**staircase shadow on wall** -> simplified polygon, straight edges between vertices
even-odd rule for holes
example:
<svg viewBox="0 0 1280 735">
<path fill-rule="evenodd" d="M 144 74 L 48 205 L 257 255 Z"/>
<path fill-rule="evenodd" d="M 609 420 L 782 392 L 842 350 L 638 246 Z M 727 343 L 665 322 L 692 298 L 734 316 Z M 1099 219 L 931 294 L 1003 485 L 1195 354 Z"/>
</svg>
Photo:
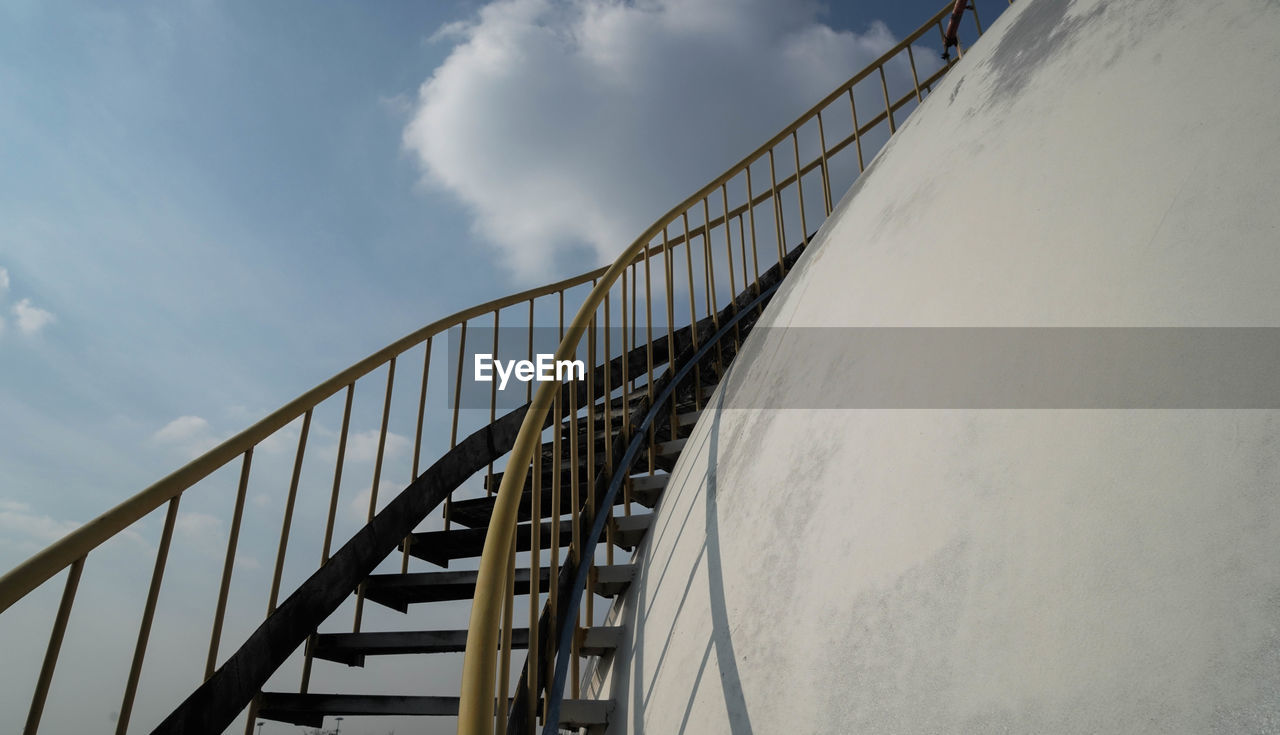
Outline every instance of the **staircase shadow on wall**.
<svg viewBox="0 0 1280 735">
<path fill-rule="evenodd" d="M 644 712 L 674 635 L 674 622 L 678 620 L 700 565 L 705 558 L 707 567 L 708 595 L 712 628 L 695 678 L 690 688 L 678 733 L 684 734 L 689 731 L 691 713 L 713 650 L 720 675 L 721 688 L 728 718 L 727 731 L 733 735 L 754 735 L 735 653 L 724 592 L 718 521 L 718 482 L 716 461 L 720 431 L 720 411 L 725 400 L 722 390 L 714 406 L 708 406 L 704 417 L 712 422 L 706 445 L 698 449 L 707 452 L 708 460 L 705 476 L 704 512 L 705 516 L 705 540 L 690 570 L 683 594 L 673 619 L 673 628 L 668 634 L 649 682 L 649 691 L 644 691 L 644 675 L 643 658 L 645 627 L 644 619 L 648 617 L 644 595 L 650 589 L 648 564 L 641 569 L 642 578 L 630 614 L 630 626 L 634 633 L 630 671 L 625 675 L 631 678 L 631 733 L 644 733 Z M 689 517 L 695 509 L 692 504 L 676 535 L 682 536 Z M 661 586 L 671 560 L 669 556 L 654 588 Z M 664 506 L 678 501 L 680 497 L 664 497 Z M 693 483 L 682 483 L 682 491 Z M 624 688 L 629 682 L 619 681 Z M 650 547 L 656 546 L 657 536 Z"/>
</svg>

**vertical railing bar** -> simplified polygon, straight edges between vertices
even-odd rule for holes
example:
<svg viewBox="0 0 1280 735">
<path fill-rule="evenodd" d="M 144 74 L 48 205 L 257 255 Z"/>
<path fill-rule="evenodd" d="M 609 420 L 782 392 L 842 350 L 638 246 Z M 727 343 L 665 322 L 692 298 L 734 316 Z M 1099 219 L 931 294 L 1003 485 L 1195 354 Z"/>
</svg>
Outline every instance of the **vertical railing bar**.
<svg viewBox="0 0 1280 735">
<path fill-rule="evenodd" d="M 710 239 L 709 196 L 704 196 L 702 200 L 703 204 L 704 222 L 702 230 L 702 235 L 704 262 L 704 280 L 707 286 L 706 298 L 707 312 L 712 318 L 713 324 L 718 330 L 718 301 L 717 290 L 715 285 L 713 256 Z"/>
<path fill-rule="evenodd" d="M 630 386 L 629 355 L 632 342 L 628 338 L 627 281 L 625 270 L 621 279 L 621 305 L 622 331 L 621 364 L 622 373 L 621 380 L 623 407 L 624 417 L 628 411 L 631 392 Z M 630 516 L 630 483 L 625 481 L 622 491 L 624 499 L 625 514 Z M 628 423 L 624 420 L 621 429 L 620 440 L 625 444 L 629 442 Z M 606 511 L 612 518 L 612 505 Z M 634 264 L 627 267 L 634 272 Z M 631 292 L 634 299 L 634 281 Z M 589 441 L 594 441 L 594 437 L 590 437 Z M 611 451 L 607 456 L 612 457 Z"/>
<path fill-rule="evenodd" d="M 276 608 L 293 513 L 295 506 L 305 448 L 314 409 L 308 409 L 305 413 L 299 441 L 283 518 L 280 538 L 271 587 L 267 612 L 268 617 Z"/>
<path fill-rule="evenodd" d="M 529 310 L 529 322 L 527 345 L 528 357 L 529 361 L 534 359 L 534 329 L 535 309 L 534 298 L 528 300 Z M 531 402 L 532 398 L 532 387 L 533 381 L 526 381 L 526 402 Z"/>
<path fill-rule="evenodd" d="M 637 281 L 638 271 L 638 267 L 633 263 L 631 267 L 631 336 L 630 345 L 634 347 L 637 346 L 636 340 L 638 327 L 637 311 L 638 299 Z M 629 390 L 633 392 L 635 388 L 635 382 L 636 376 L 633 375 Z"/>
<path fill-rule="evenodd" d="M 983 32 L 980 21 L 978 16 L 977 5 L 976 1 L 970 3 L 969 7 L 972 11 L 977 35 L 981 36 Z"/>
<path fill-rule="evenodd" d="M 734 291 L 736 287 L 736 278 L 734 265 L 727 194 L 727 182 L 721 184 L 723 214 L 723 224 L 728 261 L 727 261 L 729 285 L 728 301 L 731 306 L 734 301 Z M 744 262 L 744 274 L 745 272 L 745 260 Z"/>
<path fill-rule="evenodd" d="M 39 725 L 44 709 L 72 608 L 87 555 L 74 561 L 68 568 L 68 573 L 60 603 L 56 615 L 23 731 L 23 735 L 37 735 Z"/>
<path fill-rule="evenodd" d="M 760 279 L 758 256 L 758 249 L 754 211 L 755 207 L 751 175 L 751 166 L 754 160 L 746 165 L 746 178 L 748 214 L 750 226 L 752 263 L 757 295 L 760 293 L 759 279 Z"/>
<path fill-rule="evenodd" d="M 126 735 L 136 694 L 155 611 L 176 521 L 180 494 L 170 499 L 158 550 L 135 649 L 117 722 L 116 735 Z"/>
<path fill-rule="evenodd" d="M 392 357 L 388 362 L 388 375 L 378 443 L 375 458 L 375 464 L 366 523 L 372 522 L 376 511 L 381 473 L 384 455 L 395 375 L 396 357 Z M 359 633 L 361 624 L 364 598 L 364 581 L 357 587 L 356 604 L 353 625 L 353 633 Z"/>
<path fill-rule="evenodd" d="M 612 323 L 610 313 L 610 306 L 612 298 L 612 287 L 603 302 L 603 345 L 604 357 L 603 388 L 604 401 L 607 419 L 604 425 L 603 440 L 604 456 L 602 462 L 607 467 L 612 455 L 613 418 L 611 404 L 613 390 L 611 364 L 612 355 L 611 348 L 611 331 Z M 590 517 L 594 518 L 594 492 L 588 491 L 587 495 Z M 589 462 L 588 468 L 587 483 L 591 482 L 595 475 L 595 465 Z M 627 397 L 623 389 L 621 398 L 622 412 L 626 413 Z M 593 453 L 595 441 L 593 433 L 587 443 L 588 451 Z M 572 446 L 575 452 L 577 446 L 576 441 Z M 625 303 L 622 310 L 625 316 Z"/>
<path fill-rule="evenodd" d="M 726 246 L 729 288 L 727 296 L 729 306 L 734 306 L 735 302 L 736 278 L 735 274 L 728 201 L 727 194 L 727 182 L 721 184 L 723 216 L 723 224 Z M 740 336 L 735 322 L 735 344 L 740 343 Z M 743 271 L 745 277 L 746 265 L 744 258 Z"/>
<path fill-rule="evenodd" d="M 355 383 L 351 382 L 347 387 L 344 411 L 337 452 L 333 484 L 325 534 L 322 549 L 321 566 L 328 562 L 336 516 L 337 503 L 339 496 L 346 448 L 347 444 Z"/>
<path fill-rule="evenodd" d="M 688 276 L 691 323 L 690 330 L 692 346 L 696 350 L 698 346 L 698 337 L 696 305 L 696 289 L 694 283 L 692 261 L 692 249 L 689 232 L 687 208 L 681 215 L 684 229 L 684 244 L 686 251 L 686 260 Z M 700 401 L 701 391 L 701 382 L 700 367 L 695 366 L 695 375 L 694 386 L 695 402 Z"/>
<path fill-rule="evenodd" d="M 204 677 L 206 681 L 214 673 L 229 592 L 230 581 L 232 576 L 239 535 L 241 527 L 253 452 L 251 447 L 244 454 L 228 541 L 223 570 L 216 607 Z"/>
<path fill-rule="evenodd" d="M 548 605 L 552 621 L 556 617 L 559 603 L 557 578 L 559 573 L 561 516 L 563 512 L 563 476 L 562 463 L 563 448 L 556 442 L 552 455 L 551 494 L 552 505 L 550 512 L 553 523 L 553 536 L 551 548 L 553 573 L 548 586 Z M 587 401 L 586 432 L 588 436 L 594 437 L 595 404 L 594 399 L 594 370 L 596 358 L 596 322 L 593 317 L 588 328 L 588 342 Z M 570 481 L 569 485 L 572 522 L 570 528 L 571 543 L 566 558 L 566 563 L 572 563 L 578 545 L 577 506 L 579 499 L 578 487 L 580 480 L 576 451 L 572 449 L 569 469 Z M 569 437 L 570 447 L 576 447 L 579 431 L 575 389 L 569 392 L 569 407 L 568 416 L 570 427 Z M 565 414 L 562 390 L 557 392 L 553 400 L 553 409 L 556 420 L 557 437 L 563 429 Z M 558 653 L 556 636 L 550 636 L 547 643 L 550 654 L 547 661 L 546 682 L 554 680 L 554 661 Z M 588 463 L 593 456 L 590 441 L 588 447 Z M 544 701 L 544 720 L 548 703 Z M 563 335 L 563 320 L 560 328 Z"/>
<path fill-rule="evenodd" d="M 802 173 L 798 150 L 798 136 L 797 132 L 793 131 L 792 136 L 796 175 L 795 179 L 797 188 L 802 230 L 800 234 L 801 241 L 807 244 L 809 233 L 805 211 L 805 205 L 803 193 Z"/>
<path fill-rule="evenodd" d="M 821 110 L 817 114 L 817 122 L 819 137 L 821 156 L 821 179 L 823 191 L 824 217 L 830 215 L 833 208 L 830 186 L 830 177 L 828 165 L 827 150 L 825 139 L 825 133 Z"/>
<path fill-rule="evenodd" d="M 532 465 L 531 519 L 530 580 L 528 628 L 529 632 L 527 677 L 528 705 L 527 717 L 530 731 L 536 730 L 538 693 L 539 612 L 541 600 L 540 575 L 533 572 L 541 568 L 541 539 L 542 517 L 540 480 L 541 470 L 541 450 L 534 453 Z M 553 526 L 550 539 L 550 550 L 557 549 L 559 542 L 559 517 L 552 514 L 556 521 L 548 523 Z M 557 576 L 555 555 L 553 551 L 549 587 L 554 589 Z M 530 318 L 529 351 L 532 356 L 533 301 L 530 299 Z M 560 431 L 562 423 L 557 419 L 556 432 Z M 526 390 L 531 390 L 532 381 L 528 381 Z"/>
<path fill-rule="evenodd" d="M 858 132 L 859 128 L 854 95 L 852 86 L 849 88 L 848 95 L 853 126 L 853 133 L 857 155 L 860 173 L 865 170 L 865 165 L 863 152 L 861 144 L 861 136 Z"/>
<path fill-rule="evenodd" d="M 460 335 L 457 370 L 454 391 L 454 401 L 451 423 L 450 449 L 456 448 L 461 399 L 460 398 L 463 367 L 466 352 L 465 348 L 468 320 L 460 324 Z M 451 524 L 451 513 L 453 490 L 446 495 L 443 505 L 444 531 L 450 530 Z"/>
<path fill-rule="evenodd" d="M 432 336 L 428 336 L 425 347 L 423 373 L 415 432 L 414 452 L 412 460 L 410 483 L 416 481 L 419 475 L 421 444 L 424 421 L 432 344 Z M 405 538 L 403 542 L 401 573 L 407 573 L 413 540 L 412 530 Z"/>
<path fill-rule="evenodd" d="M 246 709 L 246 723 L 244 735 L 254 735 L 253 728 L 259 707 L 260 699 L 260 695 L 255 695 Z"/>
<path fill-rule="evenodd" d="M 492 354 L 496 360 L 499 354 L 500 310 L 494 309 L 494 332 L 492 344 Z M 489 424 L 492 425 L 496 419 L 496 394 L 498 385 L 498 381 L 491 381 L 491 389 L 489 413 Z M 490 460 L 487 471 L 486 498 L 494 493 L 494 461 Z"/>
<path fill-rule="evenodd" d="M 506 735 L 506 730 L 510 689 L 510 670 L 515 588 L 516 544 L 513 540 L 510 545 L 505 600 L 503 608 L 503 621 L 499 644 L 499 686 L 495 688 L 499 695 L 498 704 L 495 708 L 496 726 L 495 731 L 497 735 Z"/>
<path fill-rule="evenodd" d="M 644 269 L 645 273 L 646 299 L 646 362 L 647 368 L 646 391 L 650 406 L 652 405 L 655 374 L 653 351 L 653 318 L 651 272 L 651 248 L 647 245 L 645 249 Z M 655 431 L 651 424 L 649 433 L 648 454 L 648 465 L 650 474 L 654 474 L 655 456 Z"/>
<path fill-rule="evenodd" d="M 887 79 L 884 70 L 883 64 L 878 67 L 879 74 L 882 84 L 882 90 L 886 107 L 887 118 L 891 134 L 896 133 L 896 124 L 894 119 L 892 105 L 887 88 Z"/>
<path fill-rule="evenodd" d="M 456 448 L 460 407 L 461 384 L 465 357 L 465 348 L 468 320 L 462 323 L 460 329 L 459 354 L 455 381 L 454 402 L 451 431 L 450 448 Z"/>
<path fill-rule="evenodd" d="M 580 531 L 581 505 L 582 501 L 580 484 L 587 484 L 587 501 L 589 508 L 594 508 L 593 482 L 597 460 L 595 450 L 595 406 L 594 381 L 591 377 L 593 370 L 589 374 L 588 398 L 586 464 L 587 472 L 585 478 L 579 471 L 579 455 L 575 420 L 574 441 L 570 444 L 571 528 L 571 553 L 565 562 L 572 564 L 587 563 L 582 558 L 583 540 Z M 603 324 L 604 340 L 602 365 L 604 365 L 602 390 L 603 432 L 607 442 L 612 429 L 613 414 L 611 404 L 609 332 L 608 305 L 612 294 L 605 296 Z M 596 335 L 601 323 L 594 314 L 590 322 L 589 345 L 590 364 L 595 365 L 597 340 Z M 570 656 L 576 656 L 576 647 L 571 645 Z M 549 677 L 554 675 L 553 667 L 549 672 Z M 556 655 L 564 655 L 558 651 Z"/>
<path fill-rule="evenodd" d="M 773 198 L 775 219 L 775 228 L 777 239 L 778 263 L 781 274 L 785 276 L 785 232 L 783 228 L 780 196 L 777 183 L 774 151 L 771 147 L 768 154 L 771 183 L 771 194 Z"/>
<path fill-rule="evenodd" d="M 668 224 L 664 224 L 662 232 L 663 240 L 664 269 L 667 325 L 667 358 L 669 375 L 675 375 L 675 364 L 676 346 L 674 340 L 674 321 L 675 317 L 674 296 L 674 257 L 669 241 Z M 677 424 L 675 400 L 670 401 L 671 409 L 671 438 L 675 439 L 675 428 Z"/>
<path fill-rule="evenodd" d="M 906 48 L 908 55 L 913 79 L 913 83 L 918 102 L 922 102 L 923 98 L 921 92 L 919 79 L 912 49 L 908 44 Z"/>
<path fill-rule="evenodd" d="M 603 457 L 599 459 L 606 474 L 612 475 L 613 414 L 611 406 L 613 389 L 611 363 L 612 359 L 611 344 L 612 319 L 610 315 L 612 296 L 611 287 L 603 303 L 604 371 L 604 383 L 603 388 L 608 419 L 604 425 L 603 440 Z M 593 525 L 596 513 L 601 511 L 595 505 L 594 483 L 595 467 L 594 462 L 588 461 L 590 469 L 586 479 L 588 486 L 586 490 L 586 526 Z M 584 558 L 582 552 L 583 539 L 579 536 L 575 560 L 586 565 L 590 571 L 594 566 L 594 558 Z M 626 416 L 628 401 L 624 383 L 620 396 L 620 414 Z M 570 654 L 576 662 L 578 648 L 575 635 Z M 587 443 L 588 452 L 594 452 L 595 439 L 592 433 Z M 625 297 L 623 293 L 620 306 L 624 321 L 626 312 Z M 625 276 L 620 279 L 625 291 L 626 283 Z M 625 364 L 625 350 L 619 362 Z M 576 627 L 581 628 L 581 619 L 579 615 Z M 590 587 L 588 583 L 587 599 L 590 600 Z M 575 441 L 571 451 L 576 451 L 577 445 Z M 574 520 L 575 528 L 578 524 L 578 516 Z M 625 340 L 625 323 L 622 330 Z M 574 676 L 579 676 L 575 667 Z"/>
</svg>

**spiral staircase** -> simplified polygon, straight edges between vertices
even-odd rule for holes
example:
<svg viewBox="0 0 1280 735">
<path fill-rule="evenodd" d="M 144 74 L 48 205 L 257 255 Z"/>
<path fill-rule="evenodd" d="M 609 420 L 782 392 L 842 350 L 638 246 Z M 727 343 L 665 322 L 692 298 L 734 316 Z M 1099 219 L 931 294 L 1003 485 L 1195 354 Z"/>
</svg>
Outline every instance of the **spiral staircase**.
<svg viewBox="0 0 1280 735">
<path fill-rule="evenodd" d="M 143 529 L 148 515 L 164 515 L 153 556 L 139 561 L 152 569 L 139 620 L 115 626 L 133 642 L 115 732 L 218 733 L 271 721 L 321 728 L 329 717 L 394 716 L 458 717 L 458 732 L 605 731 L 612 702 L 584 695 L 584 671 L 604 668 L 625 634 L 608 615 L 608 606 L 632 581 L 634 549 L 644 544 L 668 477 L 692 428 L 763 310 L 839 197 L 959 58 L 937 61 L 950 4 L 734 166 L 657 220 L 612 265 L 471 308 L 432 323 L 353 365 L 64 538 L 0 578 L 0 612 L 19 604 L 62 574 L 62 594 L 47 615 L 51 629 L 43 658 L 5 664 L 27 672 L 32 695 L 22 732 L 35 735 L 47 710 L 75 706 L 77 692 L 60 690 L 55 676 L 76 601 L 87 559 L 106 542 Z M 167 677 L 144 669 L 151 638 L 184 496 L 224 492 L 228 533 L 211 618 L 200 674 L 181 701 L 148 700 L 146 684 Z M 530 356 L 535 328 L 557 329 L 557 359 L 580 357 L 590 366 L 584 380 L 541 384 L 515 409 L 501 411 L 495 389 L 485 411 L 459 407 L 468 329 L 494 335 L 527 334 Z M 264 617 L 235 648 L 223 644 L 241 557 L 242 530 L 256 509 L 248 500 L 256 450 L 281 437 L 298 440 L 289 483 L 276 491 L 284 509 Z M 302 467 L 320 451 L 311 431 L 322 412 L 340 416 L 328 504 L 313 514 L 324 519 L 320 564 L 286 595 L 285 558 L 309 537 L 299 531 Z M 368 384 L 383 398 L 366 523 L 335 550 L 357 383 Z M 321 667 L 362 667 L 381 657 L 447 658 L 464 651 L 461 694 L 454 694 L 458 676 L 403 681 L 404 695 L 314 691 Z M 380 505 L 392 414 L 417 416 L 409 484 Z M 368 606 L 433 618 L 430 611 L 458 601 L 472 602 L 469 629 L 446 613 L 434 624 L 408 630 L 367 630 Z M 443 390 L 453 399 L 448 411 L 428 412 L 432 367 L 457 359 L 457 371 Z M 421 360 L 422 375 L 397 393 L 397 370 Z M 286 666 L 300 668 L 296 691 L 277 687 Z M 457 355 L 433 350 L 446 337 L 458 343 Z M 220 485 L 209 478 L 224 469 L 239 481 Z M 349 626 L 335 617 L 344 606 L 355 614 Z M 182 567 L 168 574 L 193 584 Z M 513 652 L 529 653 L 518 672 Z M 13 729 L 20 713 L 3 715 Z M 566 303 L 577 315 L 566 322 Z"/>
</svg>

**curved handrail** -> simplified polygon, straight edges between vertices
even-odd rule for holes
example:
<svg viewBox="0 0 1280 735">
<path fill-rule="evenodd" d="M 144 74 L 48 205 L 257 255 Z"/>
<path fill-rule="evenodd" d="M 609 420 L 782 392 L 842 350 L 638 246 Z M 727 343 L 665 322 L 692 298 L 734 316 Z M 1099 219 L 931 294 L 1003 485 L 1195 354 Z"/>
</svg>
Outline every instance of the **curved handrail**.
<svg viewBox="0 0 1280 735">
<path fill-rule="evenodd" d="M 499 634 L 511 547 L 516 529 L 520 494 L 536 448 L 540 443 L 541 429 L 557 388 L 554 383 L 542 383 L 537 390 L 504 472 L 492 514 L 478 573 L 463 666 L 458 731 L 460 735 L 482 735 L 494 720 L 496 661 L 494 652 L 500 650 Z M 596 312 L 629 267 L 648 252 L 649 243 L 701 201 L 705 203 L 713 193 L 743 173 L 750 175 L 750 165 L 768 155 L 772 169 L 772 151 L 790 136 L 796 153 L 796 184 L 803 174 L 799 163 L 797 131 L 816 117 L 821 125 L 821 111 L 847 93 L 852 103 L 852 90 L 857 83 L 879 71 L 884 89 L 885 111 L 864 126 L 857 126 L 849 139 L 860 138 L 864 130 L 887 117 L 891 133 L 896 129 L 892 115 L 896 103 L 890 100 L 884 73 L 885 65 L 936 26 L 941 30 L 941 19 L 952 11 L 950 2 L 924 24 L 824 98 L 744 158 L 660 217 L 626 248 L 602 276 L 578 310 L 555 353 L 555 360 L 568 360 L 576 353 L 580 342 Z M 923 83 L 916 79 L 916 99 L 921 99 L 920 88 L 941 77 L 953 64 L 949 62 Z M 827 147 L 823 144 L 822 158 L 825 182 Z M 778 186 L 775 181 L 771 193 L 776 199 Z M 803 221 L 803 196 L 801 192 L 801 216 Z M 727 205 L 724 220 L 727 226 L 728 215 Z M 913 76 L 916 67 L 911 56 Z M 709 217 L 704 226 L 710 230 Z"/>
</svg>

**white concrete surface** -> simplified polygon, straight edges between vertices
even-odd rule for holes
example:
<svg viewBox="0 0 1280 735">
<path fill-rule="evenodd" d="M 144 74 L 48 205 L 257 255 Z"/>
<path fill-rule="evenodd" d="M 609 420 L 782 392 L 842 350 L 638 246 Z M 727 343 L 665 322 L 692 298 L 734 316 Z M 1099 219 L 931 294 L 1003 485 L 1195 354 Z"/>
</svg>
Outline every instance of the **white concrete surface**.
<svg viewBox="0 0 1280 735">
<path fill-rule="evenodd" d="M 633 631 L 606 684 L 617 699 L 613 733 L 1280 733 L 1280 413 L 1268 410 L 741 410 L 716 411 L 698 425 L 669 486 L 622 616 Z M 1280 4 L 1273 0 L 1022 0 L 1001 18 L 911 119 L 833 216 L 767 313 L 764 324 L 776 326 L 1280 326 Z M 807 381 L 838 388 L 844 367 L 777 353 L 761 331 L 734 367 L 734 405 Z"/>
</svg>

